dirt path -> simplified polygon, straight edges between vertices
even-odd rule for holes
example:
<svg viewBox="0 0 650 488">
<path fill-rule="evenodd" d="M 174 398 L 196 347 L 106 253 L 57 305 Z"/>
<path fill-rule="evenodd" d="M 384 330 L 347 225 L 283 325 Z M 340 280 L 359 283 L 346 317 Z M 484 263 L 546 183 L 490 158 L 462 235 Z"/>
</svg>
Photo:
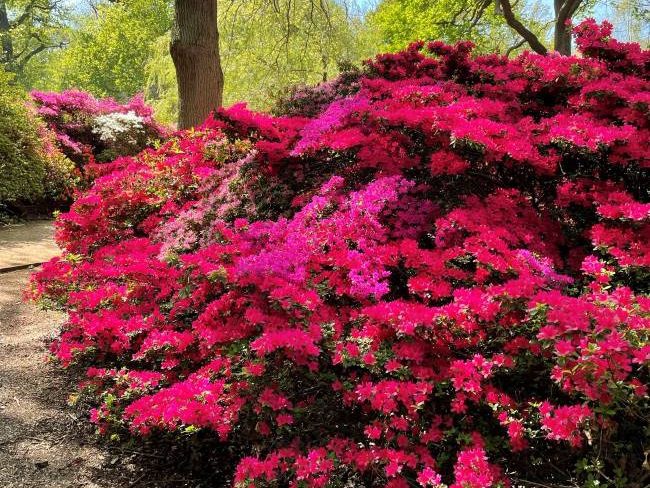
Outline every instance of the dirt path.
<svg viewBox="0 0 650 488">
<path fill-rule="evenodd" d="M 22 291 L 27 283 L 30 271 L 25 270 L 0 275 L 0 486 L 8 488 L 21 487 L 48 487 L 99 486 L 90 481 L 93 469 L 100 466 L 106 455 L 93 447 L 72 438 L 79 421 L 65 405 L 65 392 L 69 387 L 63 374 L 56 372 L 45 362 L 45 341 L 55 334 L 64 317 L 60 313 L 43 311 L 21 301 Z M 5 227 L 0 230 L 0 268 L 45 261 L 58 252 L 52 240 L 52 222 L 43 221 Z"/>
<path fill-rule="evenodd" d="M 0 486 L 7 488 L 30 487 L 101 487 L 92 480 L 96 477 L 96 472 L 106 460 L 106 453 L 91 445 L 86 445 L 79 435 L 79 421 L 65 403 L 66 393 L 70 388 L 64 375 L 45 363 L 45 341 L 55 333 L 63 318 L 62 314 L 42 311 L 30 304 L 21 303 L 21 292 L 27 282 L 30 271 L 24 270 L 0 276 Z"/>
<path fill-rule="evenodd" d="M 45 361 L 47 353 L 47 344 L 58 332 L 66 316 L 62 313 L 42 310 L 30 303 L 23 302 L 22 296 L 32 269 L 0 273 L 0 488 L 216 488 L 228 485 L 204 474 L 211 472 L 203 461 L 198 462 L 202 475 L 197 479 L 197 462 L 192 448 L 180 449 L 176 442 L 168 443 L 152 440 L 136 441 L 117 444 L 96 436 L 88 418 L 87 408 L 74 409 L 66 404 L 80 378 Z M 59 253 L 53 241 L 51 222 L 41 221 L 0 228 L 0 270 L 32 263 L 44 262 Z"/>
<path fill-rule="evenodd" d="M 29 221 L 31 222 L 0 227 L 0 269 L 20 265 L 45 262 L 60 253 L 52 238 L 53 230 L 53 225 L 52 221 Z"/>
</svg>

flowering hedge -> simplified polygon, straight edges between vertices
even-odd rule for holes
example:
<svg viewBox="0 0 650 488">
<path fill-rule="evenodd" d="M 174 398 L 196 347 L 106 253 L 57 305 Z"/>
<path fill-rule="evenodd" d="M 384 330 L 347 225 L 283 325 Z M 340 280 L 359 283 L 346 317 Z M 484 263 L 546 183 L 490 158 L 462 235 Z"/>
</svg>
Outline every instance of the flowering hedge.
<svg viewBox="0 0 650 488">
<path fill-rule="evenodd" d="M 38 114 L 55 134 L 58 148 L 81 169 L 88 165 L 87 172 L 105 172 L 105 168 L 97 167 L 95 163 L 104 163 L 109 162 L 121 156 L 133 156 L 146 147 L 168 135 L 168 129 L 154 121 L 152 108 L 146 105 L 142 97 L 138 95 L 125 104 L 121 104 L 112 99 L 97 99 L 88 93 L 76 90 L 68 90 L 61 93 L 33 91 L 31 95 Z"/>
<path fill-rule="evenodd" d="M 610 39 L 611 25 L 587 21 L 576 28 L 576 40 L 584 58 L 525 53 L 512 60 L 496 55 L 471 58 L 471 44 L 416 43 L 402 53 L 381 55 L 367 63 L 355 94 L 331 101 L 316 117 L 276 117 L 250 112 L 241 104 L 219 112 L 198 129 L 177 135 L 157 149 L 120 160 L 114 172 L 101 177 L 57 222 L 57 240 L 66 251 L 33 277 L 31 296 L 62 304 L 70 315 L 51 351 L 60 363 L 90 365 L 83 388 L 98 404 L 90 416 L 103 433 L 127 428 L 141 436 L 163 431 L 216 436 L 241 458 L 233 473 L 234 486 L 356 486 L 477 488 L 536 482 L 592 486 L 642 486 L 647 475 L 642 466 L 647 447 L 650 308 L 650 215 L 648 142 L 650 131 L 650 52 Z"/>
</svg>

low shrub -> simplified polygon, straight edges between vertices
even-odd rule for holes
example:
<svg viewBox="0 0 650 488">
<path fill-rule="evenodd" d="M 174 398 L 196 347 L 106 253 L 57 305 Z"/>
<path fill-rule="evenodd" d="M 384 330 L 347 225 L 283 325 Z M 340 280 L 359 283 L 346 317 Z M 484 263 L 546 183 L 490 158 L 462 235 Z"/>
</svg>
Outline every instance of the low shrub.
<svg viewBox="0 0 650 488">
<path fill-rule="evenodd" d="M 52 144 L 51 135 L 26 105 L 27 97 L 18 86 L 14 85 L 10 74 L 0 71 L 0 220 L 4 221 L 9 214 L 20 214 L 19 207 L 28 206 L 35 206 L 45 211 L 50 210 L 57 205 L 68 200 L 71 196 L 75 181 L 74 166 Z"/>
<path fill-rule="evenodd" d="M 341 73 L 335 79 L 312 86 L 302 84 L 291 86 L 277 96 L 271 113 L 278 116 L 292 116 L 315 117 L 334 100 L 355 94 L 360 88 L 359 80 L 361 73 L 356 66 L 339 66 Z"/>
<path fill-rule="evenodd" d="M 153 110 L 145 104 L 141 96 L 137 96 L 125 104 L 121 104 L 112 99 L 97 99 L 88 93 L 76 90 L 70 90 L 59 93 L 35 91 L 31 93 L 38 114 L 55 134 L 58 148 L 81 169 L 90 164 L 110 162 L 121 156 L 135 155 L 146 147 L 156 143 L 168 134 L 168 129 L 157 123 L 153 117 Z"/>
<path fill-rule="evenodd" d="M 576 41 L 584 57 L 523 54 L 512 60 L 496 55 L 471 57 L 471 44 L 416 43 L 404 52 L 379 56 L 366 64 L 355 94 L 333 100 L 315 117 L 276 117 L 250 112 L 241 104 L 219 112 L 195 130 L 178 134 L 158 148 L 118 161 L 57 221 L 57 239 L 66 251 L 33 277 L 30 296 L 65 307 L 70 315 L 51 354 L 64 365 L 78 363 L 89 367 L 82 391 L 97 404 L 90 416 L 103 433 L 145 435 L 162 432 L 219 438 L 239 460 L 232 477 L 235 486 L 355 486 L 476 488 L 506 486 L 643 486 L 648 476 L 643 459 L 649 442 L 650 214 L 648 142 L 650 131 L 649 51 L 611 39 L 611 26 L 588 21 L 577 27 Z"/>
</svg>

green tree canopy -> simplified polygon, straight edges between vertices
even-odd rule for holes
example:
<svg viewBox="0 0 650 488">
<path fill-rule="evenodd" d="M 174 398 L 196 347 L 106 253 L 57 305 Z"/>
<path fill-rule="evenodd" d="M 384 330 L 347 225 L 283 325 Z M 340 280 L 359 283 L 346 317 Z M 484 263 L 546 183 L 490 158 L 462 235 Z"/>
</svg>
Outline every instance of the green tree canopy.
<svg viewBox="0 0 650 488">
<path fill-rule="evenodd" d="M 8 71 L 16 73 L 19 80 L 25 82 L 25 75 L 29 68 L 41 54 L 53 49 L 62 47 L 65 43 L 64 30 L 68 11 L 61 0 L 0 0 L 0 64 Z"/>
<path fill-rule="evenodd" d="M 414 40 L 430 40 L 439 39 L 449 42 L 470 39 L 476 44 L 478 52 L 506 52 L 520 48 L 523 44 L 521 37 L 507 25 L 493 0 L 439 0 L 435 1 L 423 0 L 384 0 L 368 15 L 368 24 L 380 40 L 382 48 L 395 51 L 401 49 Z M 545 7 L 538 3 L 522 1 L 516 4 L 516 10 L 520 18 L 524 18 L 527 25 L 540 37 L 544 38 L 548 35 L 547 28 L 543 23 L 535 19 L 543 18 Z"/>
<path fill-rule="evenodd" d="M 155 48 L 155 41 L 170 29 L 171 21 L 171 8 L 168 0 L 122 0 L 118 2 L 103 2 L 98 5 L 94 14 L 86 15 L 79 19 L 79 26 L 69 30 L 70 41 L 68 47 L 50 57 L 47 76 L 41 83 L 35 83 L 37 87 L 58 90 L 74 87 L 86 90 L 99 97 L 110 96 L 123 99 L 143 90 L 145 83 L 145 67 Z"/>
</svg>

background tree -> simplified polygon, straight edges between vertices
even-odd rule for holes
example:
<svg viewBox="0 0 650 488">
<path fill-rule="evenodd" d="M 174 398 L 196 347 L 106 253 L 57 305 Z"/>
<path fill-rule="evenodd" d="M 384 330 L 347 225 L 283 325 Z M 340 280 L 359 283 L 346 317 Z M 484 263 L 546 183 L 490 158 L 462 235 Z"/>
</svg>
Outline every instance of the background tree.
<svg viewBox="0 0 650 488">
<path fill-rule="evenodd" d="M 67 12 L 63 0 L 0 0 L 0 62 L 7 71 L 14 72 L 21 79 L 28 65 L 38 55 L 48 50 L 63 47 L 65 40 L 61 35 L 64 19 Z"/>
<path fill-rule="evenodd" d="M 145 83 L 145 66 L 153 53 L 155 41 L 171 28 L 171 6 L 168 0 L 122 0 L 118 2 L 104 1 L 95 5 L 93 10 L 79 14 L 77 19 L 69 19 L 69 44 L 66 49 L 52 54 L 45 60 L 46 74 L 33 84 L 36 88 L 59 90 L 69 88 L 80 88 L 100 97 L 110 96 L 123 100 L 143 90 Z"/>
<path fill-rule="evenodd" d="M 449 42 L 469 39 L 475 43 L 477 52 L 512 52 L 523 44 L 520 36 L 508 27 L 494 2 L 490 0 L 439 0 L 434 2 L 427 0 L 384 0 L 378 4 L 368 17 L 369 28 L 375 31 L 380 43 L 379 49 L 399 50 L 412 41 L 418 39 L 439 39 Z M 518 15 L 526 20 L 537 35 L 545 36 L 546 26 L 535 19 L 543 18 L 542 5 L 538 3 L 519 1 L 514 9 Z"/>
<path fill-rule="evenodd" d="M 221 106 L 222 102 L 224 81 L 219 52 L 219 35 L 217 23 L 217 0 L 174 0 L 174 21 L 171 35 L 170 52 L 175 66 L 179 97 L 179 111 L 178 124 L 179 128 L 191 127 L 203 121 L 214 108 Z"/>
<path fill-rule="evenodd" d="M 261 110 L 270 108 L 274 97 L 291 85 L 317 82 L 337 76 L 340 66 L 358 62 L 377 53 L 377 43 L 364 27 L 361 16 L 331 0 L 324 1 L 322 6 L 316 6 L 312 0 L 281 0 L 274 3 L 267 0 L 221 0 L 219 4 L 218 17 L 220 62 L 225 78 L 222 101 L 225 106 L 244 100 L 253 108 Z M 145 93 L 148 102 L 154 106 L 159 117 L 167 121 L 176 121 L 178 98 L 178 89 L 175 70 L 169 54 L 169 36 L 165 35 L 156 42 L 154 54 L 147 65 L 147 83 Z"/>
</svg>

